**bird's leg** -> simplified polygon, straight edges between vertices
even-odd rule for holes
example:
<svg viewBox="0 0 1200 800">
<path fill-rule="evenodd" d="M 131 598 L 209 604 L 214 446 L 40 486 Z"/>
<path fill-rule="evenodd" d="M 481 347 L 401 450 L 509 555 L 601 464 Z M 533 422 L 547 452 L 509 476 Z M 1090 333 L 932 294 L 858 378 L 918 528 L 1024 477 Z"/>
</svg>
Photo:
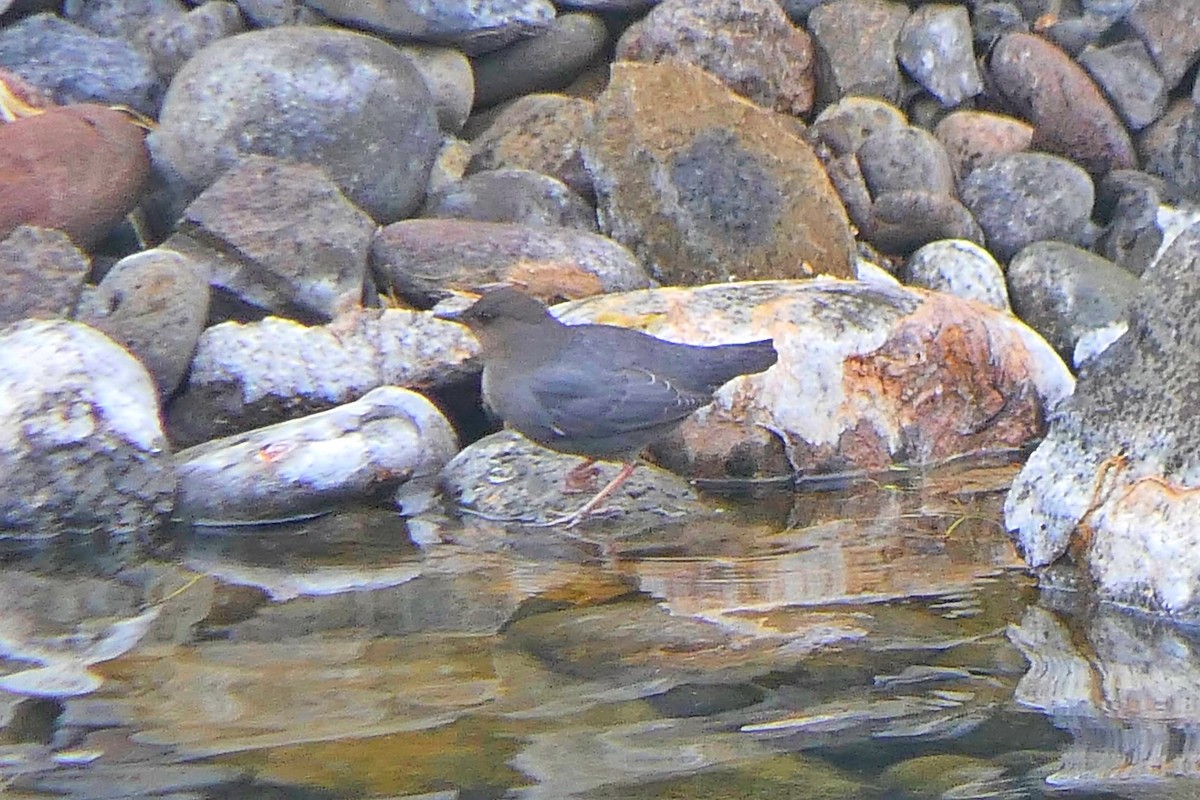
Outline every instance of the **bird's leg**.
<svg viewBox="0 0 1200 800">
<path fill-rule="evenodd" d="M 604 501 L 624 483 L 632 474 L 636 468 L 638 462 L 628 462 L 623 464 L 621 469 L 612 480 L 599 491 L 585 504 L 573 513 L 538 524 L 538 527 L 552 527 L 563 526 L 567 528 L 572 528 L 594 513 Z"/>
<path fill-rule="evenodd" d="M 563 493 L 574 494 L 593 491 L 600 471 L 595 465 L 596 458 L 588 458 L 574 467 L 565 475 Z"/>
</svg>

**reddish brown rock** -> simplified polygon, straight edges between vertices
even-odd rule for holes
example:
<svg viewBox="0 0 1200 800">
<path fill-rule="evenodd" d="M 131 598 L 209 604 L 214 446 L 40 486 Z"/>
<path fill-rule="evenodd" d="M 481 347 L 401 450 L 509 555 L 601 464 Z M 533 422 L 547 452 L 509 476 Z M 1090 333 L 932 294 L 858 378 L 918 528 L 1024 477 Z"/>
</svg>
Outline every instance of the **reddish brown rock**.
<svg viewBox="0 0 1200 800">
<path fill-rule="evenodd" d="M 138 203 L 149 176 L 149 160 L 143 141 L 145 131 L 133 124 L 127 114 L 89 103 L 56 108 L 0 126 L 0 238 L 5 237 L 21 224 L 63 230 L 82 248 L 95 243 Z"/>
<path fill-rule="evenodd" d="M 1032 122 L 1035 128 L 1032 147 L 1073 159 L 1094 175 L 1113 169 L 1134 167 L 1136 163 L 1132 143 L 1125 127 L 1087 73 L 1062 50 L 1037 36 L 1021 33 L 1009 33 L 1000 38 L 992 52 L 989 67 L 995 86 L 1020 115 Z"/>
<path fill-rule="evenodd" d="M 1033 127 L 1021 120 L 1003 115 L 979 111 L 964 110 L 951 113 L 939 122 L 934 133 L 948 153 L 957 178 L 961 179 L 977 167 L 986 165 L 1005 155 L 1025 150 L 1030 147 L 1033 135 Z"/>
<path fill-rule="evenodd" d="M 594 128 L 584 155 L 595 182 L 601 227 L 634 252 L 656 280 L 670 284 L 691 285 L 740 279 L 801 278 L 820 273 L 849 276 L 853 242 L 845 212 L 827 174 L 809 146 L 782 117 L 747 102 L 708 74 L 693 65 L 667 62 L 655 65 L 619 62 L 613 65 L 612 83 L 598 101 Z"/>
<path fill-rule="evenodd" d="M 415 219 L 398 222 L 378 230 L 371 248 L 371 264 L 381 291 L 391 291 L 421 307 L 431 306 L 451 290 L 474 291 L 487 284 L 499 282 L 513 283 L 546 301 L 585 297 L 594 294 L 645 288 L 651 284 L 643 268 L 627 249 L 603 236 L 567 228 L 448 219 Z"/>
<path fill-rule="evenodd" d="M 813 45 L 808 33 L 793 25 L 774 0 L 666 0 L 628 29 L 617 45 L 617 59 L 657 63 L 664 60 L 682 61 L 701 67 L 737 93 L 762 106 L 793 115 L 807 114 L 812 108 L 815 87 Z"/>
</svg>

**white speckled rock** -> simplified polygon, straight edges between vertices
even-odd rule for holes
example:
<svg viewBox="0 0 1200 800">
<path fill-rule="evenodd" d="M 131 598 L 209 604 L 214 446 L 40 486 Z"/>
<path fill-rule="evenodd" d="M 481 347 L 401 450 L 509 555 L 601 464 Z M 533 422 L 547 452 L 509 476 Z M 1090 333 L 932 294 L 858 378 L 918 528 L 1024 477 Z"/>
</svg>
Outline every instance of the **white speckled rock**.
<svg viewBox="0 0 1200 800">
<path fill-rule="evenodd" d="M 1200 620 L 1200 527 L 1200 414 L 1197 410 L 1196 354 L 1200 349 L 1200 328 L 1194 310 L 1200 299 L 1200 224 L 1186 230 L 1142 277 L 1142 287 L 1128 309 L 1129 332 L 1087 364 L 1073 398 L 1061 409 L 1048 434 L 1014 482 L 1005 505 L 1005 521 L 1030 565 L 1044 567 L 1068 553 L 1088 571 L 1100 597 L 1193 621 Z"/>
<path fill-rule="evenodd" d="M 432 481 L 458 449 L 457 437 L 446 417 L 421 394 L 387 385 L 371 391 L 356 401 L 316 414 L 190 448 L 176 455 L 180 479 L 178 515 L 196 524 L 252 524 L 292 520 L 324 513 L 346 503 L 370 499 L 412 481 Z"/>
<path fill-rule="evenodd" d="M 940 240 L 925 245 L 913 254 L 905 267 L 908 284 L 978 301 L 1003 311 L 1012 313 L 1003 272 L 997 262 L 986 250 L 967 240 Z"/>
<path fill-rule="evenodd" d="M 372 389 L 385 385 L 439 387 L 470 375 L 476 367 L 470 363 L 477 351 L 477 344 L 462 325 L 434 319 L 430 313 L 393 309 L 353 312 L 328 325 L 309 327 L 273 316 L 256 323 L 222 323 L 206 330 L 200 339 L 187 385 L 171 406 L 168 419 L 172 441 L 189 445 L 299 417 L 359 398 Z"/>
<path fill-rule="evenodd" d="M 163 520 L 172 508 L 175 489 L 174 468 L 161 427 L 156 388 L 141 363 L 113 341 L 87 325 L 63 321 L 23 321 L 0 331 L 0 475 L 0 528 L 40 536 L 62 533 L 104 533 L 114 548 L 136 550 L 136 543 Z"/>
</svg>

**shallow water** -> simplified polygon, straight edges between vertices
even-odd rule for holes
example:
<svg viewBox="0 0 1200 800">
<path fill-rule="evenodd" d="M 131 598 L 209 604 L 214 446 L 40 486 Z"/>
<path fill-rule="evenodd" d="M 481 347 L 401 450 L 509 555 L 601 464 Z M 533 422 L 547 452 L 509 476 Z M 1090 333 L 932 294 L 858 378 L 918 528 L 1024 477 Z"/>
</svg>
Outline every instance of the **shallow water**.
<svg viewBox="0 0 1200 800">
<path fill-rule="evenodd" d="M 207 530 L 182 534 L 159 561 L 106 578 L 50 574 L 32 558 L 10 558 L 0 577 L 0 772 L 8 796 L 227 798 L 879 798 L 1200 797 L 1200 658 L 1192 634 L 1110 608 L 1091 608 L 1063 577 L 1064 590 L 1039 593 L 998 524 L 1003 493 L 1016 467 L 1006 464 L 897 475 L 835 491 L 771 494 L 735 500 L 720 522 L 628 533 L 616 521 L 591 523 L 576 536 L 433 517 L 410 524 L 384 511 L 355 511 L 289 528 Z"/>
</svg>

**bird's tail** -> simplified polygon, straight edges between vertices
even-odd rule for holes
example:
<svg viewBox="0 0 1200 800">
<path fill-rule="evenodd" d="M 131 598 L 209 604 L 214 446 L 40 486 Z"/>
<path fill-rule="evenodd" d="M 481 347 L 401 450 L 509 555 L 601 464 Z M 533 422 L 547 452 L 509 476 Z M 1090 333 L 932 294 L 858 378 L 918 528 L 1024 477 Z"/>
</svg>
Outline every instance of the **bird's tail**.
<svg viewBox="0 0 1200 800">
<path fill-rule="evenodd" d="M 763 372 L 777 362 L 778 355 L 771 339 L 751 342 L 725 345 L 712 348 L 716 357 L 710 360 L 707 365 L 710 371 L 709 382 L 714 388 L 738 376 Z"/>
</svg>

